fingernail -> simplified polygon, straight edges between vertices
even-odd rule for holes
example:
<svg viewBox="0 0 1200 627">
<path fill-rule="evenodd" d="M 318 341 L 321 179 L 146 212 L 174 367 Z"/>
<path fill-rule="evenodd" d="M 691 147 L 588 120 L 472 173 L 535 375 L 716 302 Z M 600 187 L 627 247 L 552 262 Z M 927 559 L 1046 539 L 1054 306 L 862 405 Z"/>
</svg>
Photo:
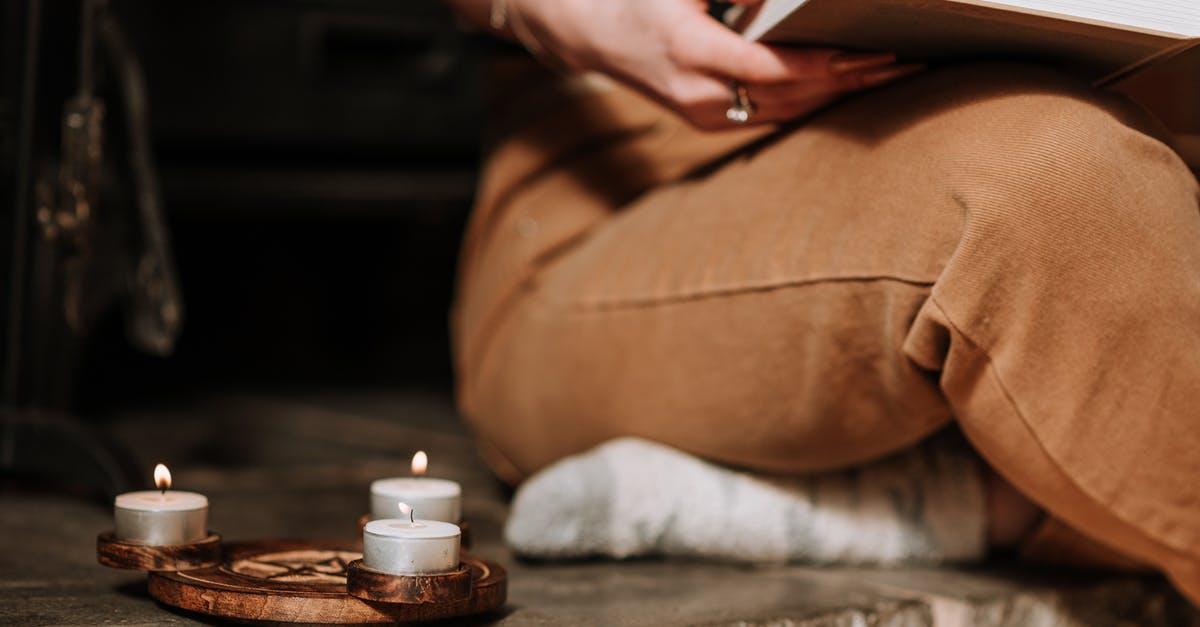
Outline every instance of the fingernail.
<svg viewBox="0 0 1200 627">
<path fill-rule="evenodd" d="M 892 53 L 841 53 L 829 59 L 829 70 L 836 74 L 841 74 L 891 64 L 896 61 L 896 55 Z"/>
<path fill-rule="evenodd" d="M 872 86 L 891 81 L 914 73 L 922 70 L 927 67 L 922 64 L 903 64 L 864 72 L 861 76 L 863 86 Z"/>
</svg>

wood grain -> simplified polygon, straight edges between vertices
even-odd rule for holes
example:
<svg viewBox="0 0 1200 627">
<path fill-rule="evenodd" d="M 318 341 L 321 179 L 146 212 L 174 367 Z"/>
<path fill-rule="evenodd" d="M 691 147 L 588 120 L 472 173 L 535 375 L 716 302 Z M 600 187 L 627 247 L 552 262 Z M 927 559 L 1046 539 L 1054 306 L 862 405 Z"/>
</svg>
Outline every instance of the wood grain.
<svg viewBox="0 0 1200 627">
<path fill-rule="evenodd" d="M 370 601 L 415 604 L 462 600 L 470 597 L 472 590 L 472 573 L 470 567 L 464 563 L 460 563 L 459 568 L 449 573 L 429 575 L 395 575 L 368 568 L 358 559 L 347 565 L 347 590 L 350 595 Z"/>
<path fill-rule="evenodd" d="M 112 531 L 102 533 L 97 536 L 97 559 L 100 564 L 114 568 L 154 572 L 190 570 L 215 566 L 220 562 L 222 544 L 219 534 L 211 533 L 204 539 L 195 543 L 179 545 L 149 545 L 124 542 L 117 539 Z"/>
<path fill-rule="evenodd" d="M 440 599 L 435 594 L 429 603 L 385 603 L 357 598 L 347 593 L 347 570 L 353 561 L 361 559 L 360 549 L 351 541 L 270 541 L 227 543 L 220 566 L 184 572 L 151 573 L 149 580 L 149 594 L 160 602 L 187 610 L 230 619 L 285 623 L 361 624 L 423 621 L 475 614 L 497 609 L 505 604 L 507 596 L 507 574 L 500 565 L 463 554 L 463 565 L 470 570 L 468 593 L 464 597 Z"/>
</svg>

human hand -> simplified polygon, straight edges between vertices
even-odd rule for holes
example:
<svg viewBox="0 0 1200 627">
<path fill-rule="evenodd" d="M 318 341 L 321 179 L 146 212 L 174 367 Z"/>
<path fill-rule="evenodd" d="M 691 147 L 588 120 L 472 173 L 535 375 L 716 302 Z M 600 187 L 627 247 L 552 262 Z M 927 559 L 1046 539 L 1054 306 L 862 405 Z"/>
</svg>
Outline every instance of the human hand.
<svg viewBox="0 0 1200 627">
<path fill-rule="evenodd" d="M 698 0 L 507 0 L 509 15 L 537 45 L 575 71 L 599 71 L 627 83 L 674 110 L 696 126 L 705 129 L 728 128 L 737 124 L 725 116 L 731 102 L 731 84 L 742 83 L 756 110 L 747 123 L 783 122 L 809 113 L 849 92 L 885 83 L 919 70 L 920 66 L 896 64 L 894 54 L 853 54 L 830 49 L 775 47 L 745 40 L 706 14 L 706 2 Z M 759 0 L 739 0 L 743 4 L 753 4 Z"/>
</svg>

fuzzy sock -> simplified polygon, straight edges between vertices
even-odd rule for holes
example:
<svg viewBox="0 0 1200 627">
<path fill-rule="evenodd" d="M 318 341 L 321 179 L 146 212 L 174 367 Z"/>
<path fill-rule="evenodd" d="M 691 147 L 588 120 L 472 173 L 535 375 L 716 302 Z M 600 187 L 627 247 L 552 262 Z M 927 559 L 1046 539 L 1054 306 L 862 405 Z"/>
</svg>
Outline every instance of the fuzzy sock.
<svg viewBox="0 0 1200 627">
<path fill-rule="evenodd" d="M 522 556 L 545 559 L 602 556 L 622 558 L 646 555 L 686 556 L 748 562 L 800 561 L 814 563 L 885 564 L 974 560 L 985 556 L 986 508 L 980 461 L 970 452 L 942 438 L 863 467 L 804 477 L 775 477 L 728 469 L 660 444 L 634 438 L 612 440 L 580 455 L 565 458 L 528 479 L 517 492 L 505 531 L 506 541 Z"/>
</svg>

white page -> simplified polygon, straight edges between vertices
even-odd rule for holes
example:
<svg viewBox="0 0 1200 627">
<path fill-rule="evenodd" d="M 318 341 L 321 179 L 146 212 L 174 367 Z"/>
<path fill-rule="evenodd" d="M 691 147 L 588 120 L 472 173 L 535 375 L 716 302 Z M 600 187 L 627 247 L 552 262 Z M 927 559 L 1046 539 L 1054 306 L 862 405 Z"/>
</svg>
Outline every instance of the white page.
<svg viewBox="0 0 1200 627">
<path fill-rule="evenodd" d="M 1162 32 L 1188 37 L 1200 37 L 1200 0 L 978 0 L 970 3 L 977 4 L 1015 7 L 1128 26 L 1139 29 Z"/>
<path fill-rule="evenodd" d="M 968 4 L 991 6 L 1000 8 L 1013 7 L 1045 13 L 1128 26 L 1137 29 L 1162 32 L 1189 38 L 1200 37 L 1200 0 L 962 0 Z M 794 10 L 806 4 L 807 0 L 766 0 L 756 16 L 743 34 L 747 38 L 753 40 L 759 38 Z M 950 3 L 957 0 L 944 0 Z"/>
</svg>

